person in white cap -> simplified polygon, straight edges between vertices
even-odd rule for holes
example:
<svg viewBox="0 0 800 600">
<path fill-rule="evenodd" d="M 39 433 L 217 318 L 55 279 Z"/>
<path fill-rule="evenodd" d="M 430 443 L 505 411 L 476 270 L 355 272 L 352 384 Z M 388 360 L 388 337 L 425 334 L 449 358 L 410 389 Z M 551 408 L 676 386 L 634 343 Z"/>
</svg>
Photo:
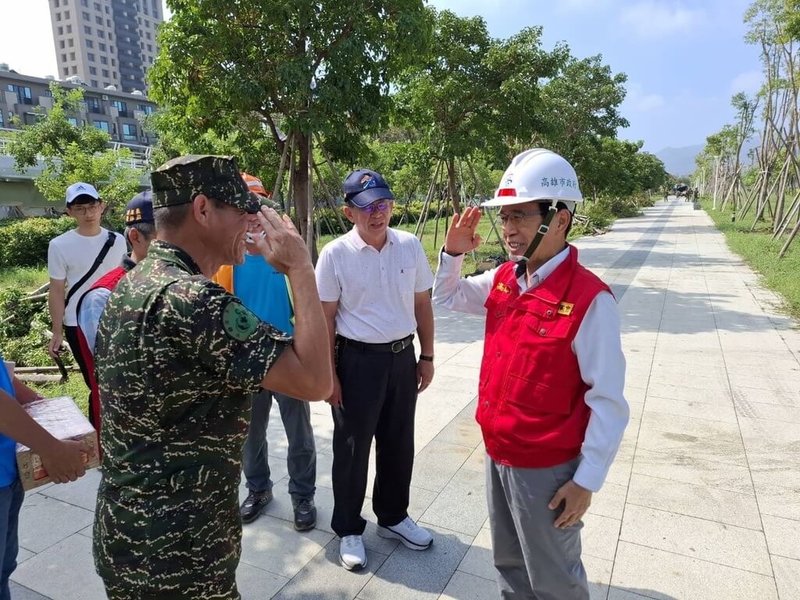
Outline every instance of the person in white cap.
<svg viewBox="0 0 800 600">
<path fill-rule="evenodd" d="M 486 325 L 476 418 L 480 425 L 486 449 L 486 484 L 494 561 L 501 597 L 546 600 L 589 600 L 586 574 L 581 559 L 580 530 L 593 493 L 600 489 L 618 449 L 629 418 L 629 407 L 623 396 L 625 365 L 620 338 L 620 322 L 614 297 L 608 286 L 578 262 L 578 250 L 566 242 L 575 205 L 583 200 L 574 168 L 562 157 L 545 149 L 532 149 L 516 156 L 504 175 L 494 198 L 482 206 L 497 207 L 510 260 L 497 268 L 474 277 L 459 278 L 464 254 L 477 248 L 481 241 L 476 231 L 481 216 L 479 207 L 472 207 L 455 216 L 441 253 L 433 291 L 433 302 L 455 311 L 485 315 Z"/>
<path fill-rule="evenodd" d="M 77 227 L 51 240 L 48 249 L 48 273 L 50 279 L 48 301 L 53 333 L 48 349 L 51 356 L 55 356 L 60 352 L 64 336 L 80 368 L 87 386 L 92 387 L 88 367 L 83 359 L 78 338 L 76 307 L 83 293 L 105 274 L 119 265 L 128 250 L 123 235 L 107 230 L 100 225 L 104 203 L 95 187 L 88 183 L 77 182 L 66 189 L 66 213 L 77 221 Z"/>
</svg>

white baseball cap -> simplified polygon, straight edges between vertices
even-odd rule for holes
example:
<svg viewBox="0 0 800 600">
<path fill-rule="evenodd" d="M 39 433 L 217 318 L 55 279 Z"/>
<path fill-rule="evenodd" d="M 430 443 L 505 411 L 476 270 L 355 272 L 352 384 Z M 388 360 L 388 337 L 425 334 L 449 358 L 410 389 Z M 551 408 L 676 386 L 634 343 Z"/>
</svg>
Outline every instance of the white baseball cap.
<svg viewBox="0 0 800 600">
<path fill-rule="evenodd" d="M 90 184 L 82 182 L 76 182 L 67 188 L 66 193 L 66 205 L 69 206 L 80 196 L 86 195 L 96 200 L 101 200 L 100 196 L 95 187 Z"/>
</svg>

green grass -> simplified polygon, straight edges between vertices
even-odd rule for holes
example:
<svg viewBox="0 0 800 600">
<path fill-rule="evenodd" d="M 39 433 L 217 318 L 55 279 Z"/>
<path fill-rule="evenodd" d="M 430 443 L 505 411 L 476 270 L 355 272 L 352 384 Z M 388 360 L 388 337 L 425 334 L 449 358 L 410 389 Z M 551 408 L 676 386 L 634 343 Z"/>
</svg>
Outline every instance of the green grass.
<svg viewBox="0 0 800 600">
<path fill-rule="evenodd" d="M 89 390 L 85 384 L 82 376 L 79 371 L 70 371 L 69 380 L 63 384 L 28 383 L 27 385 L 38 392 L 44 397 L 49 398 L 64 396 L 69 396 L 73 398 L 78 406 L 84 414 L 88 414 L 88 400 Z"/>
<path fill-rule="evenodd" d="M 32 291 L 36 289 L 49 281 L 46 265 L 41 267 L 12 267 L 0 269 L 0 290 L 6 289 L 13 286 Z"/>
<path fill-rule="evenodd" d="M 753 221 L 752 213 L 748 215 L 740 222 L 731 222 L 731 214 L 729 210 L 712 210 L 711 199 L 701 199 L 701 204 L 723 234 L 731 250 L 740 256 L 753 269 L 762 276 L 765 285 L 782 296 L 785 301 L 785 310 L 794 317 L 800 318 L 800 239 L 795 238 L 785 256 L 779 259 L 778 255 L 787 238 L 786 236 L 776 240 L 771 240 L 772 232 L 769 222 L 759 223 L 753 233 L 749 231 Z"/>
</svg>

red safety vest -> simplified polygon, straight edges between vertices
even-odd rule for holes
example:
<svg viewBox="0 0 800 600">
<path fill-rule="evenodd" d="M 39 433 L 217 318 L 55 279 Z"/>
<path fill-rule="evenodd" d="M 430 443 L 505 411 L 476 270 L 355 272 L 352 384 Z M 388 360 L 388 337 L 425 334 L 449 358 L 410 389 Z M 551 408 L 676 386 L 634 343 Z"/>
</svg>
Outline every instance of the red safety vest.
<svg viewBox="0 0 800 600">
<path fill-rule="evenodd" d="M 93 353 L 90 350 L 84 333 L 78 324 L 77 332 L 80 350 L 88 369 L 90 385 L 89 412 L 89 419 L 99 435 L 101 422 L 101 410 L 99 398 L 99 392 L 95 376 L 94 359 Z M 76 309 L 76 315 L 79 314 L 83 300 L 90 291 L 97 289 L 102 289 L 113 290 L 121 279 L 128 271 L 124 266 L 119 266 L 106 274 L 93 284 L 94 285 L 82 295 Z"/>
<path fill-rule="evenodd" d="M 571 346 L 588 308 L 599 293 L 610 290 L 599 278 L 578 263 L 576 248 L 569 246 L 569 256 L 541 284 L 526 293 L 520 294 L 515 272 L 516 263 L 508 262 L 499 268 L 485 306 L 487 311 L 484 353 L 481 368 L 478 404 L 476 418 L 481 427 L 487 453 L 498 463 L 515 467 L 538 468 L 554 466 L 579 456 L 590 412 L 583 398 L 589 387 L 582 379 L 577 359 Z"/>
</svg>

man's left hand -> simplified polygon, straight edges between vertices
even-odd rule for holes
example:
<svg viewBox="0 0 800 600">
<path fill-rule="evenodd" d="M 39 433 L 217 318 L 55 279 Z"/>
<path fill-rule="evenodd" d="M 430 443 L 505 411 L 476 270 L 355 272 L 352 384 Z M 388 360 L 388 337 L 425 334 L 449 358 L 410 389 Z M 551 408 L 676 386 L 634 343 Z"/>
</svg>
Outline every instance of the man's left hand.
<svg viewBox="0 0 800 600">
<path fill-rule="evenodd" d="M 580 486 L 572 480 L 570 480 L 558 489 L 556 493 L 549 503 L 548 508 L 555 511 L 563 502 L 564 506 L 563 511 L 554 522 L 554 526 L 558 528 L 566 528 L 576 524 L 586 512 L 591 504 L 592 492 Z"/>
<path fill-rule="evenodd" d="M 418 393 L 423 391 L 431 384 L 434 374 L 434 366 L 432 361 L 420 360 L 417 363 L 416 376 L 417 374 Z"/>
</svg>

